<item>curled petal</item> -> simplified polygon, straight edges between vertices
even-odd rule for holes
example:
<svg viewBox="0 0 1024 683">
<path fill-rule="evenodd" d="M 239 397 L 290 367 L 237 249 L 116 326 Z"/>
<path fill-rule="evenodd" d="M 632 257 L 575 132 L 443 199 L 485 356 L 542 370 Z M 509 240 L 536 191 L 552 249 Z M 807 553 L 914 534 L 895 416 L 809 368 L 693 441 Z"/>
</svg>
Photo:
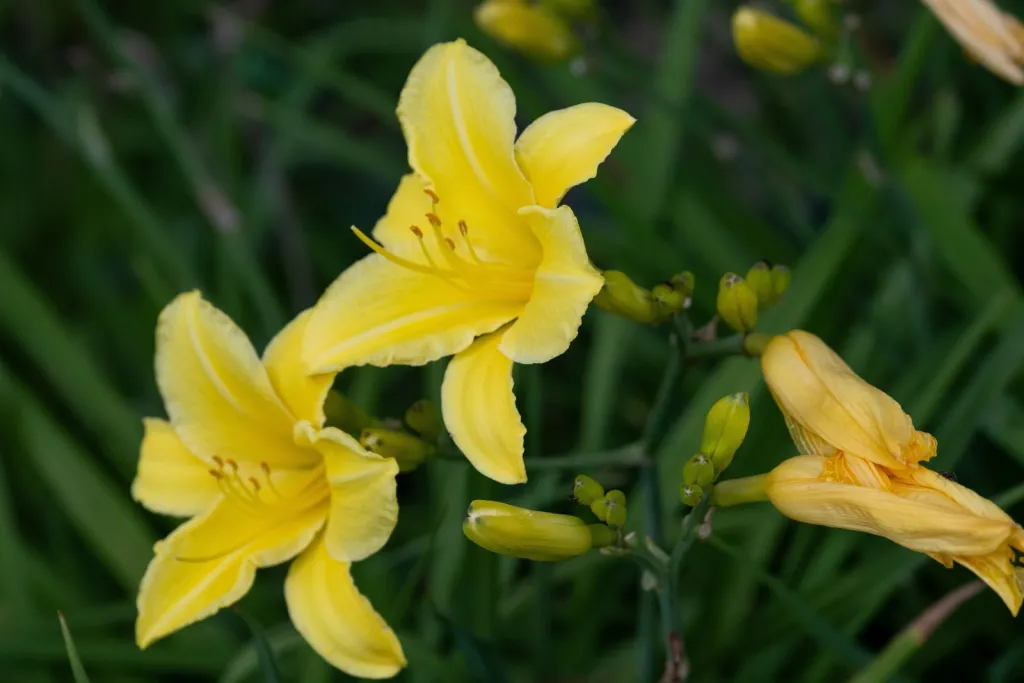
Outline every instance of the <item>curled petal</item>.
<svg viewBox="0 0 1024 683">
<path fill-rule="evenodd" d="M 307 375 L 304 371 L 301 354 L 304 335 L 313 310 L 309 309 L 299 315 L 274 337 L 264 352 L 263 363 L 274 388 L 296 421 L 307 421 L 320 428 L 325 420 L 323 404 L 334 379 L 333 374 Z"/>
<path fill-rule="evenodd" d="M 216 480 L 210 473 L 209 466 L 189 451 L 167 421 L 147 417 L 144 421 L 145 432 L 141 448 L 138 469 L 131 491 L 133 498 L 152 511 L 163 514 L 188 517 L 200 514 L 209 509 L 221 493 Z"/>
</svg>

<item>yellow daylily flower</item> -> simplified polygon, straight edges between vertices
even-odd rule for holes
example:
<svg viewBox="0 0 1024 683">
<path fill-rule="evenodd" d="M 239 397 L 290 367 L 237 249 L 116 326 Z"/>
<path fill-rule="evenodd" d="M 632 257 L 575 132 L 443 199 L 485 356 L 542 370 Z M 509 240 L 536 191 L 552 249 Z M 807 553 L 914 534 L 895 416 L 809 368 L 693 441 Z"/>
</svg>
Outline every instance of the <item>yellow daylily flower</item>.
<svg viewBox="0 0 1024 683">
<path fill-rule="evenodd" d="M 568 22 L 546 6 L 524 0 L 485 0 L 474 10 L 474 19 L 480 29 L 504 45 L 539 60 L 560 61 L 569 59 L 580 51 L 581 46 Z"/>
<path fill-rule="evenodd" d="M 336 667 L 358 678 L 383 678 L 395 675 L 406 663 L 399 640 L 353 583 L 349 566 L 382 548 L 397 521 L 396 462 L 365 451 L 355 439 L 335 428 L 324 426 L 323 403 L 332 378 L 306 376 L 300 364 L 301 339 L 312 312 L 302 313 L 273 339 L 261 359 L 242 332 L 229 318 L 194 291 L 179 296 L 162 311 L 157 328 L 156 377 L 170 420 L 147 419 L 132 496 L 152 511 L 191 518 L 154 547 L 155 555 L 142 579 L 137 602 L 136 641 L 141 648 L 238 600 L 251 588 L 257 568 L 294 560 L 285 583 L 286 604 L 295 627 L 318 653 Z"/>
<path fill-rule="evenodd" d="M 1024 27 L 1018 19 L 1002 11 L 990 0 L 924 0 L 924 2 L 968 53 L 997 75 L 1017 85 L 1024 85 Z"/>
<path fill-rule="evenodd" d="M 885 537 L 914 551 L 925 553 L 949 567 L 955 562 L 968 568 L 995 591 L 1015 616 L 1024 598 L 1024 568 L 1016 563 L 1016 556 L 1024 550 L 1024 530 L 996 505 L 967 488 L 923 466 L 912 469 L 892 470 L 855 456 L 840 452 L 828 457 L 805 455 L 786 460 L 769 473 L 763 482 L 767 497 L 780 512 L 797 521 L 869 533 Z"/>
<path fill-rule="evenodd" d="M 526 481 L 523 459 L 523 428 L 512 394 L 512 363 L 543 363 L 563 353 L 575 337 L 587 306 L 602 286 L 602 278 L 590 263 L 573 210 L 558 203 L 570 188 L 590 178 L 635 119 L 619 109 L 591 102 L 542 115 L 516 139 L 515 96 L 486 56 L 459 40 L 431 47 L 413 68 L 399 100 L 398 111 L 414 173 L 405 176 L 370 239 L 356 229 L 356 234 L 375 251 L 342 273 L 318 302 L 306 330 L 302 357 L 310 373 L 332 373 L 354 365 L 422 364 L 453 354 L 443 385 L 443 419 L 455 443 L 481 473 L 504 484 Z"/>
<path fill-rule="evenodd" d="M 915 430 L 911 419 L 894 399 L 861 379 L 834 351 L 815 335 L 798 330 L 774 337 L 767 345 L 761 356 L 762 369 L 767 385 L 784 416 L 793 440 L 801 453 L 827 456 L 842 451 L 895 470 L 910 468 L 933 457 L 936 451 L 936 440 L 929 434 Z"/>
</svg>

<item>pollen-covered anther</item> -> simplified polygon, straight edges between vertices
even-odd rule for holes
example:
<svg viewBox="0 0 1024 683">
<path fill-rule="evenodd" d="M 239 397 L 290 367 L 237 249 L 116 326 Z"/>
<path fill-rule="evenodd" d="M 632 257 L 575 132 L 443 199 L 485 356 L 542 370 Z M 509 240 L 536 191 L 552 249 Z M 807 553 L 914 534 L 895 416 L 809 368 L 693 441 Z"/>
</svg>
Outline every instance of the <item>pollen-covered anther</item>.
<svg viewBox="0 0 1024 683">
<path fill-rule="evenodd" d="M 444 240 L 447 245 L 450 249 L 451 251 L 455 251 L 456 247 L 455 243 L 452 239 L 445 237 Z"/>
<path fill-rule="evenodd" d="M 422 240 L 424 236 L 422 231 L 417 225 L 413 225 L 408 229 L 418 238 Z"/>
<path fill-rule="evenodd" d="M 424 193 L 429 197 L 434 205 L 439 204 L 440 200 L 438 195 L 434 191 L 430 189 L 424 189 Z"/>
<path fill-rule="evenodd" d="M 468 235 L 468 226 L 465 220 L 461 219 L 458 221 L 458 225 L 461 235 L 466 236 Z"/>
<path fill-rule="evenodd" d="M 434 213 L 427 213 L 426 216 L 431 225 L 436 228 L 441 228 L 442 223 L 439 217 Z"/>
</svg>

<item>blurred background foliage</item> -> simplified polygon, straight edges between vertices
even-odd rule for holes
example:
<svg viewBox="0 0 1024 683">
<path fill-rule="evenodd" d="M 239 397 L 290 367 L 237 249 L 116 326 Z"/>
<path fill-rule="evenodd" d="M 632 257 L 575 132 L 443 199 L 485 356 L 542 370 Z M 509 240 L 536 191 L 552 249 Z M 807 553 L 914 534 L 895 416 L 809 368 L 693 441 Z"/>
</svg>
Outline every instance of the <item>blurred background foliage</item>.
<svg viewBox="0 0 1024 683">
<path fill-rule="evenodd" d="M 938 466 L 1024 519 L 1020 484 L 1024 470 L 1024 298 L 1022 292 L 1024 94 L 974 66 L 919 2 L 863 2 L 843 7 L 862 16 L 854 57 L 873 77 L 869 90 L 834 84 L 823 67 L 788 79 L 754 73 L 735 58 L 727 29 L 734 2 L 646 0 L 602 2 L 601 31 L 589 40 L 584 66 L 537 65 L 498 46 L 474 28 L 468 0 L 162 2 L 0 0 L 0 679 L 21 683 L 71 680 L 56 610 L 62 609 L 92 681 L 268 681 L 248 622 L 228 610 L 140 653 L 133 643 L 134 593 L 154 543 L 173 523 L 144 512 L 128 495 L 144 416 L 163 414 L 151 371 L 155 316 L 176 292 L 197 287 L 248 330 L 258 348 L 364 250 L 347 226 L 372 227 L 407 165 L 393 106 L 410 66 L 431 43 L 462 36 L 496 62 L 518 96 L 520 128 L 546 110 L 592 100 L 621 106 L 639 119 L 596 180 L 570 194 L 596 265 L 624 270 L 647 286 L 685 267 L 696 273 L 695 317 L 711 317 L 718 277 L 764 258 L 794 266 L 794 283 L 782 304 L 763 318 L 766 332 L 803 327 L 830 341 L 865 378 L 890 392 L 939 443 Z M 637 440 L 668 354 L 667 331 L 639 327 L 594 310 L 569 354 L 519 374 L 531 484 L 507 489 L 487 482 L 461 461 L 435 461 L 400 480 L 401 522 L 386 550 L 356 567 L 358 583 L 398 631 L 411 663 L 402 681 L 654 681 L 662 668 L 657 617 L 632 565 L 594 553 L 553 566 L 499 559 L 467 543 L 459 524 L 470 499 L 489 496 L 549 510 L 568 510 L 570 472 L 544 469 L 545 456 L 611 449 Z M 877 538 L 789 523 L 766 505 L 718 512 L 713 541 L 693 548 L 684 567 L 682 604 L 692 681 L 827 683 L 846 680 L 923 610 L 971 577 Z M 659 456 L 661 505 L 630 504 L 631 516 L 658 509 L 667 538 L 679 528 L 678 468 L 696 450 L 706 408 L 726 392 L 751 392 L 753 428 L 729 475 L 762 472 L 794 452 L 753 360 L 736 359 L 687 368 L 686 391 Z M 962 607 L 908 662 L 901 681 L 1024 681 L 1024 629 L 990 591 Z M 286 621 L 279 570 L 266 570 L 240 608 L 262 626 L 286 682 L 347 681 L 315 657 Z M 399 416 L 417 397 L 436 396 L 443 367 L 355 369 L 339 377 L 339 388 L 377 415 Z M 632 487 L 636 470 L 612 467 L 588 471 L 608 486 Z M 1024 14 L 1024 2 L 1003 2 L 1004 10 Z"/>
</svg>

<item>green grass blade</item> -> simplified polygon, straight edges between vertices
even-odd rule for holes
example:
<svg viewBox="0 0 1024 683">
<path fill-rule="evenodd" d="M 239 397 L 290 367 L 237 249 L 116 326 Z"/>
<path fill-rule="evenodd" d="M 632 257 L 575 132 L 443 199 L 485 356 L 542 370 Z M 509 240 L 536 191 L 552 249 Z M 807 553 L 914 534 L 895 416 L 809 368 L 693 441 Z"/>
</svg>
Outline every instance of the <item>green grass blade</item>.
<svg viewBox="0 0 1024 683">
<path fill-rule="evenodd" d="M 58 612 L 58 617 L 65 646 L 73 677 L 75 683 L 91 683 L 79 658 L 77 650 L 71 634 L 64 617 L 62 613 Z"/>
</svg>

